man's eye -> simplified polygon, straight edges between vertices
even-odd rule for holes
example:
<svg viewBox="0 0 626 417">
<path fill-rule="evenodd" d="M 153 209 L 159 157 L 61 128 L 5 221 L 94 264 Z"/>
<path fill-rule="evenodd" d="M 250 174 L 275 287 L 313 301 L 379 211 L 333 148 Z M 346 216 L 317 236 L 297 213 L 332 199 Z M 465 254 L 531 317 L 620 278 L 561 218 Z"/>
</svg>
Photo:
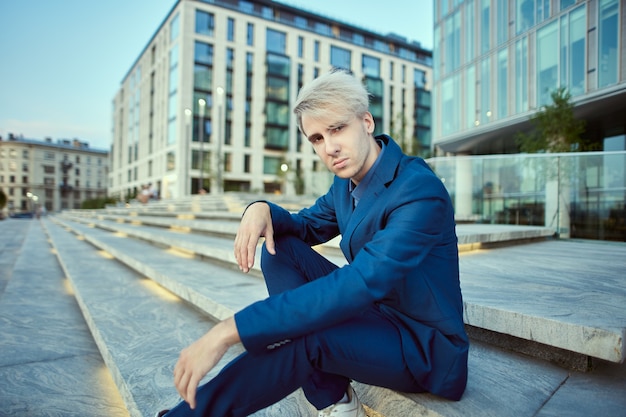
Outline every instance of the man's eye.
<svg viewBox="0 0 626 417">
<path fill-rule="evenodd" d="M 344 125 L 340 125 L 340 126 L 335 127 L 331 129 L 332 134 L 333 133 L 337 133 L 341 131 L 342 129 L 343 131 Z"/>
</svg>

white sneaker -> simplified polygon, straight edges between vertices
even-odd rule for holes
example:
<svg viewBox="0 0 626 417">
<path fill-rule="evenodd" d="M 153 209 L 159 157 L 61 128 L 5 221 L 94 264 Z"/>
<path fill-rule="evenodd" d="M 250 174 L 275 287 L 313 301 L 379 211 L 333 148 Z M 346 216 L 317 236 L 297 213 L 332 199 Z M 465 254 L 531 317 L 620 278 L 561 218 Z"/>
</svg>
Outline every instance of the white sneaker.
<svg viewBox="0 0 626 417">
<path fill-rule="evenodd" d="M 347 403 L 337 403 L 319 411 L 318 417 L 367 417 L 364 409 L 356 394 L 350 385 L 347 392 L 349 400 Z"/>
</svg>

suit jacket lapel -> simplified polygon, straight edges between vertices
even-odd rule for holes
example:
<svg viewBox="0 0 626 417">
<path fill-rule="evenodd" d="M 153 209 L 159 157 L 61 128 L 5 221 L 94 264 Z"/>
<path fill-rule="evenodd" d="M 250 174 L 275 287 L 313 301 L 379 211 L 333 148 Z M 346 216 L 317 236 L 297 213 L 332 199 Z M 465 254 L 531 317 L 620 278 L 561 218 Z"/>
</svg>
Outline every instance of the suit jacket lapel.
<svg viewBox="0 0 626 417">
<path fill-rule="evenodd" d="M 354 255 L 350 249 L 350 243 L 351 237 L 357 227 L 367 215 L 375 215 L 381 210 L 380 206 L 385 205 L 384 194 L 388 185 L 395 177 L 402 153 L 398 145 L 388 136 L 377 136 L 377 139 L 382 139 L 386 144 L 386 148 L 382 159 L 378 165 L 370 183 L 368 187 L 367 192 L 360 201 L 351 216 L 349 213 L 342 213 L 349 219 L 346 228 L 342 234 L 342 238 L 340 246 L 349 263 L 351 262 Z M 345 206 L 351 208 L 352 197 L 347 192 L 349 204 Z"/>
</svg>

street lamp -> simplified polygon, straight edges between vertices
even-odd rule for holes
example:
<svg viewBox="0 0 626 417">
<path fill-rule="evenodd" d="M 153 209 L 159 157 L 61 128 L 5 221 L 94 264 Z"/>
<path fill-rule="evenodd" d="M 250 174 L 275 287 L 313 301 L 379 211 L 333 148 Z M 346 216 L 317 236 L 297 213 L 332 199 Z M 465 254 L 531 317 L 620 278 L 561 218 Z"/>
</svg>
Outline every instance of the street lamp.
<svg viewBox="0 0 626 417">
<path fill-rule="evenodd" d="M 282 173 L 282 193 L 287 194 L 287 189 L 288 181 L 287 174 L 288 176 L 289 167 L 287 163 L 282 163 L 280 166 L 280 170 Z"/>
<path fill-rule="evenodd" d="M 189 176 L 190 168 L 189 163 L 190 145 L 191 127 L 192 111 L 188 108 L 184 109 L 185 119 L 185 140 L 184 153 L 185 157 L 184 170 L 184 191 L 185 195 L 190 194 L 189 189 Z"/>
<path fill-rule="evenodd" d="M 217 130 L 217 138 L 216 136 L 217 144 L 217 193 L 223 193 L 222 164 L 222 145 L 224 128 L 223 111 L 223 103 L 224 89 L 221 87 L 217 87 L 216 91 L 218 96 L 218 119 L 219 127 Z"/>
<path fill-rule="evenodd" d="M 204 117 L 206 102 L 203 98 L 198 100 L 199 108 L 199 133 L 200 149 L 199 153 L 200 167 L 200 172 L 198 188 L 198 193 L 202 193 L 203 187 L 204 166 L 203 161 L 204 158 L 203 153 L 204 131 Z"/>
</svg>

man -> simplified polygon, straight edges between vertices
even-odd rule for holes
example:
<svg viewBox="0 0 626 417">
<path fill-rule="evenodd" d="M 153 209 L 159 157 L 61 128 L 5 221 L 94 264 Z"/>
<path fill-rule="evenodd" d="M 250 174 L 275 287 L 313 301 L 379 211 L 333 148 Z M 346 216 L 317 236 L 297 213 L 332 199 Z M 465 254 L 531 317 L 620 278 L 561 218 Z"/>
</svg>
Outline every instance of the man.
<svg viewBox="0 0 626 417">
<path fill-rule="evenodd" d="M 241 271 L 248 272 L 254 263 L 256 246 L 261 237 L 266 238 L 260 261 L 270 297 L 253 304 L 220 323 L 182 352 L 174 371 L 175 385 L 184 400 L 166 416 L 202 415 L 207 416 L 245 416 L 274 403 L 301 387 L 308 401 L 320 411 L 320 416 L 365 417 L 365 412 L 349 382 L 353 380 L 405 392 L 429 392 L 458 401 L 466 386 L 468 342 L 462 319 L 462 300 L 459 281 L 457 240 L 451 202 L 445 188 L 421 158 L 406 156 L 389 136 L 373 136 L 375 123 L 368 109 L 368 93 L 356 77 L 342 71 L 333 71 L 312 81 L 301 89 L 294 109 L 300 129 L 336 179 L 328 192 L 309 208 L 293 214 L 267 201 L 254 202 L 245 210 L 235 241 L 235 255 Z M 327 260 L 310 247 L 342 235 L 340 246 L 349 264 L 340 268 Z M 230 346 L 241 341 L 247 351 L 227 365 L 218 375 L 196 391 L 199 381 L 212 369 Z"/>
</svg>

